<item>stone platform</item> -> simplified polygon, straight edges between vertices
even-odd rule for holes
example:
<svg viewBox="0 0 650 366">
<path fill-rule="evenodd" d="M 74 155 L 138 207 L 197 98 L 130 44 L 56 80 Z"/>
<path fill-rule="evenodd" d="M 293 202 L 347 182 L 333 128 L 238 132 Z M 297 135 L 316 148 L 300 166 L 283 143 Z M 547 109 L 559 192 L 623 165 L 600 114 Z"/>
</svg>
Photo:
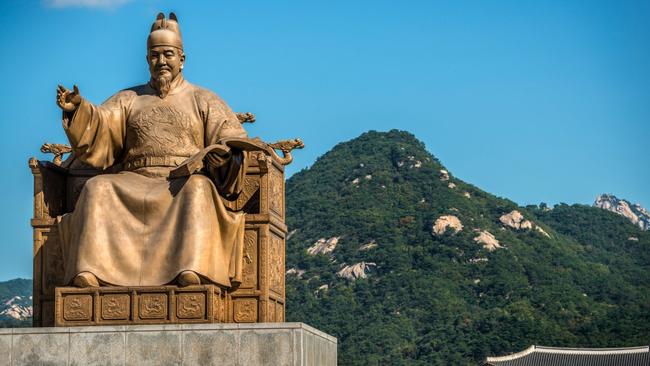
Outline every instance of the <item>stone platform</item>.
<svg viewBox="0 0 650 366">
<path fill-rule="evenodd" d="M 229 324 L 140 325 L 76 327 L 34 328 L 0 328 L 0 365 L 20 366 L 25 365 L 180 365 L 185 366 L 202 365 L 216 365 L 331 366 L 337 365 L 337 339 L 303 323 L 279 323 Z"/>
</svg>

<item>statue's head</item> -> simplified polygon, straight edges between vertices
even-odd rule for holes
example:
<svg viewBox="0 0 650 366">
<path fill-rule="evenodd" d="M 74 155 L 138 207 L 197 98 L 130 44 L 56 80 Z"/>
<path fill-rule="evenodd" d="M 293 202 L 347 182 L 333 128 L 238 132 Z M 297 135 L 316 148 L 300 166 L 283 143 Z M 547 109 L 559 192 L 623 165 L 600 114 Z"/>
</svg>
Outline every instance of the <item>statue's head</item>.
<svg viewBox="0 0 650 366">
<path fill-rule="evenodd" d="M 152 85 L 159 91 L 161 97 L 165 97 L 169 91 L 171 82 L 182 72 L 185 58 L 182 41 L 177 18 L 174 13 L 170 13 L 169 19 L 166 19 L 163 13 L 159 13 L 155 21 L 152 26 L 147 42 L 147 59 L 151 76 Z"/>
</svg>

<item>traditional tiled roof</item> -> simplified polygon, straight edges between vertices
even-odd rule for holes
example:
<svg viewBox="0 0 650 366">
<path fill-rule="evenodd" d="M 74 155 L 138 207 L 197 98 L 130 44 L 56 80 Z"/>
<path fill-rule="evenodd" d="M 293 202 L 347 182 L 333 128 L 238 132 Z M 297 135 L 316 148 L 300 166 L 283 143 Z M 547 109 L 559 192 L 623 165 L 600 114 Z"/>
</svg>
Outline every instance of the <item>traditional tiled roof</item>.
<svg viewBox="0 0 650 366">
<path fill-rule="evenodd" d="M 499 366 L 623 366 L 646 366 L 650 365 L 650 351 L 648 346 L 619 348 L 562 348 L 535 346 L 534 345 L 525 350 L 511 355 L 496 357 L 487 357 L 486 365 Z"/>
</svg>

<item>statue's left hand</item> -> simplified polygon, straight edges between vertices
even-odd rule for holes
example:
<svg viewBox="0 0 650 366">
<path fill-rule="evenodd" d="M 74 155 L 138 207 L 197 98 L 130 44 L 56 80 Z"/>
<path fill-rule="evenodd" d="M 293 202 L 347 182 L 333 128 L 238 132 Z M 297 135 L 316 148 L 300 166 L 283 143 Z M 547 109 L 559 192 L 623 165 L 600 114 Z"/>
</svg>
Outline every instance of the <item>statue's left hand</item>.
<svg viewBox="0 0 650 366">
<path fill-rule="evenodd" d="M 222 166 L 226 164 L 230 158 L 231 157 L 231 153 L 229 152 L 224 154 L 216 152 L 211 152 L 206 155 L 205 159 L 206 159 L 208 165 L 214 168 L 217 168 Z"/>
</svg>

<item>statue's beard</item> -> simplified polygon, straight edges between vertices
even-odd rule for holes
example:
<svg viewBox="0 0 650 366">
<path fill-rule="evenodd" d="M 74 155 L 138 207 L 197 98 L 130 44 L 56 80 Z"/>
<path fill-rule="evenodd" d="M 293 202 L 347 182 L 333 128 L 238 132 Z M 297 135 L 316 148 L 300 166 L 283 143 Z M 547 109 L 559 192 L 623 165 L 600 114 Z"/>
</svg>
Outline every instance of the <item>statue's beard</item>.
<svg viewBox="0 0 650 366">
<path fill-rule="evenodd" d="M 155 89 L 157 90 L 161 98 L 165 98 L 169 93 L 171 88 L 172 78 L 171 73 L 166 72 L 164 73 L 159 73 L 153 81 Z"/>
</svg>

